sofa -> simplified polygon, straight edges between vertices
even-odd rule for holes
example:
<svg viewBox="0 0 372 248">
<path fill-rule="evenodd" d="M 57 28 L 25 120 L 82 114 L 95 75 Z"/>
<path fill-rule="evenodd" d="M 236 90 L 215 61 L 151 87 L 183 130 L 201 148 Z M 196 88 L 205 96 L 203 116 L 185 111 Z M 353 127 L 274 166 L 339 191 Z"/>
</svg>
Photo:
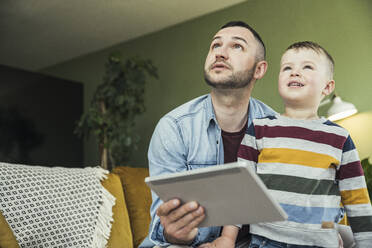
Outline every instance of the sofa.
<svg viewBox="0 0 372 248">
<path fill-rule="evenodd" d="M 116 199 L 116 203 L 113 209 L 113 222 L 110 235 L 108 242 L 107 247 L 112 248 L 137 248 L 144 238 L 147 236 L 150 219 L 149 211 L 151 204 L 151 194 L 150 190 L 144 182 L 144 178 L 148 175 L 148 168 L 134 168 L 126 166 L 119 166 L 114 169 L 102 183 L 102 184 Z M 19 247 L 13 234 L 7 223 L 0 212 L 0 248 L 17 248 Z M 348 225 L 346 216 L 340 223 L 341 224 Z"/>
<path fill-rule="evenodd" d="M 149 211 L 151 203 L 151 194 L 150 190 L 144 182 L 144 178 L 148 175 L 148 168 L 134 168 L 126 166 L 120 166 L 113 169 L 106 179 L 102 181 L 102 185 L 116 198 L 116 203 L 113 208 L 113 221 L 109 240 L 108 241 L 107 247 L 112 248 L 137 248 L 144 238 L 147 236 L 150 219 Z M 5 219 L 0 213 L 0 248 L 14 248 L 19 247 L 15 238 Z"/>
</svg>

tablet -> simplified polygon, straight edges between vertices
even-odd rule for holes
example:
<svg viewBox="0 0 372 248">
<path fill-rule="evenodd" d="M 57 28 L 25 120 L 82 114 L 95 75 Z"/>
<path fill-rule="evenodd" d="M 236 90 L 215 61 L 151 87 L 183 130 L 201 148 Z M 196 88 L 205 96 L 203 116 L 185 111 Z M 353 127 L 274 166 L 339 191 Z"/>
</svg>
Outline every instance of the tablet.
<svg viewBox="0 0 372 248">
<path fill-rule="evenodd" d="M 237 162 L 228 164 L 212 166 L 181 172 L 144 178 L 146 183 L 164 202 L 174 198 L 180 199 L 183 203 L 191 201 L 195 201 L 205 208 L 206 217 L 200 225 L 200 227 L 215 226 L 220 226 L 232 224 L 250 224 L 264 222 L 282 221 L 287 219 L 288 217 L 277 201 L 271 196 L 264 184 L 251 167 L 241 162 Z"/>
</svg>

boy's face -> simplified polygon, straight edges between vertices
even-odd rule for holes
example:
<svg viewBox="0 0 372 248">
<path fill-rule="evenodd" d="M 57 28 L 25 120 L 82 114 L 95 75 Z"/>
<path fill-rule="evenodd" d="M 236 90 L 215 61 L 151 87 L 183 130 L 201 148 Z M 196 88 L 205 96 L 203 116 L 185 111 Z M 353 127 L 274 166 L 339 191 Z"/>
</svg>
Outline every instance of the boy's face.
<svg viewBox="0 0 372 248">
<path fill-rule="evenodd" d="M 330 94 L 334 88 L 334 81 L 333 81 L 329 63 L 325 55 L 306 48 L 302 48 L 298 49 L 291 49 L 285 52 L 282 57 L 281 62 L 278 84 L 279 93 L 287 107 L 290 106 L 298 108 L 310 108 L 317 109 L 323 97 Z"/>
</svg>

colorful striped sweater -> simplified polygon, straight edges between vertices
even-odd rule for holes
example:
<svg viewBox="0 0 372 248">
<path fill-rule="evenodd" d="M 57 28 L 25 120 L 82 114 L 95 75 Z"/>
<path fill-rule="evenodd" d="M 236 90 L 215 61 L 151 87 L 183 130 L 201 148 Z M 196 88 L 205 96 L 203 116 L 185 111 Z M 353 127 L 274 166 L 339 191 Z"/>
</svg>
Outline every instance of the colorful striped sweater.
<svg viewBox="0 0 372 248">
<path fill-rule="evenodd" d="M 372 209 L 366 186 L 364 175 L 355 146 L 347 131 L 336 124 L 323 118 L 316 120 L 297 120 L 278 115 L 254 120 L 252 125 L 248 128 L 238 152 L 238 160 L 247 162 L 252 165 L 271 193 L 287 213 L 289 217 L 287 221 L 281 222 L 251 224 L 251 232 L 274 240 L 290 244 L 313 245 L 324 247 L 339 247 L 336 229 L 321 229 L 322 222 L 335 222 L 339 219 L 340 201 L 344 205 L 356 243 L 360 247 L 372 247 Z"/>
</svg>

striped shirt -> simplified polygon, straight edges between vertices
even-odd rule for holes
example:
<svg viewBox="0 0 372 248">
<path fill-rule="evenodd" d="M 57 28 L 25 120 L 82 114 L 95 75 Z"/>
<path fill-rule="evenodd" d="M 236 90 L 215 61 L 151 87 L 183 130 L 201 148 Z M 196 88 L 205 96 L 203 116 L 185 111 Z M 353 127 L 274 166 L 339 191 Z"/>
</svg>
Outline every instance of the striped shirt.
<svg viewBox="0 0 372 248">
<path fill-rule="evenodd" d="M 297 120 L 278 115 L 254 120 L 252 124 L 248 127 L 238 152 L 238 160 L 243 161 L 255 167 L 257 173 L 266 185 L 273 197 L 278 201 L 289 217 L 286 221 L 280 222 L 251 224 L 251 233 L 266 237 L 270 239 L 290 244 L 311 245 L 326 247 L 338 247 L 337 231 L 333 229 L 321 229 L 322 222 L 337 222 L 339 215 L 341 202 L 344 205 L 356 243 L 360 247 L 372 247 L 372 209 L 361 164 L 351 137 L 345 129 L 330 121 L 323 118 L 315 120 Z"/>
</svg>

